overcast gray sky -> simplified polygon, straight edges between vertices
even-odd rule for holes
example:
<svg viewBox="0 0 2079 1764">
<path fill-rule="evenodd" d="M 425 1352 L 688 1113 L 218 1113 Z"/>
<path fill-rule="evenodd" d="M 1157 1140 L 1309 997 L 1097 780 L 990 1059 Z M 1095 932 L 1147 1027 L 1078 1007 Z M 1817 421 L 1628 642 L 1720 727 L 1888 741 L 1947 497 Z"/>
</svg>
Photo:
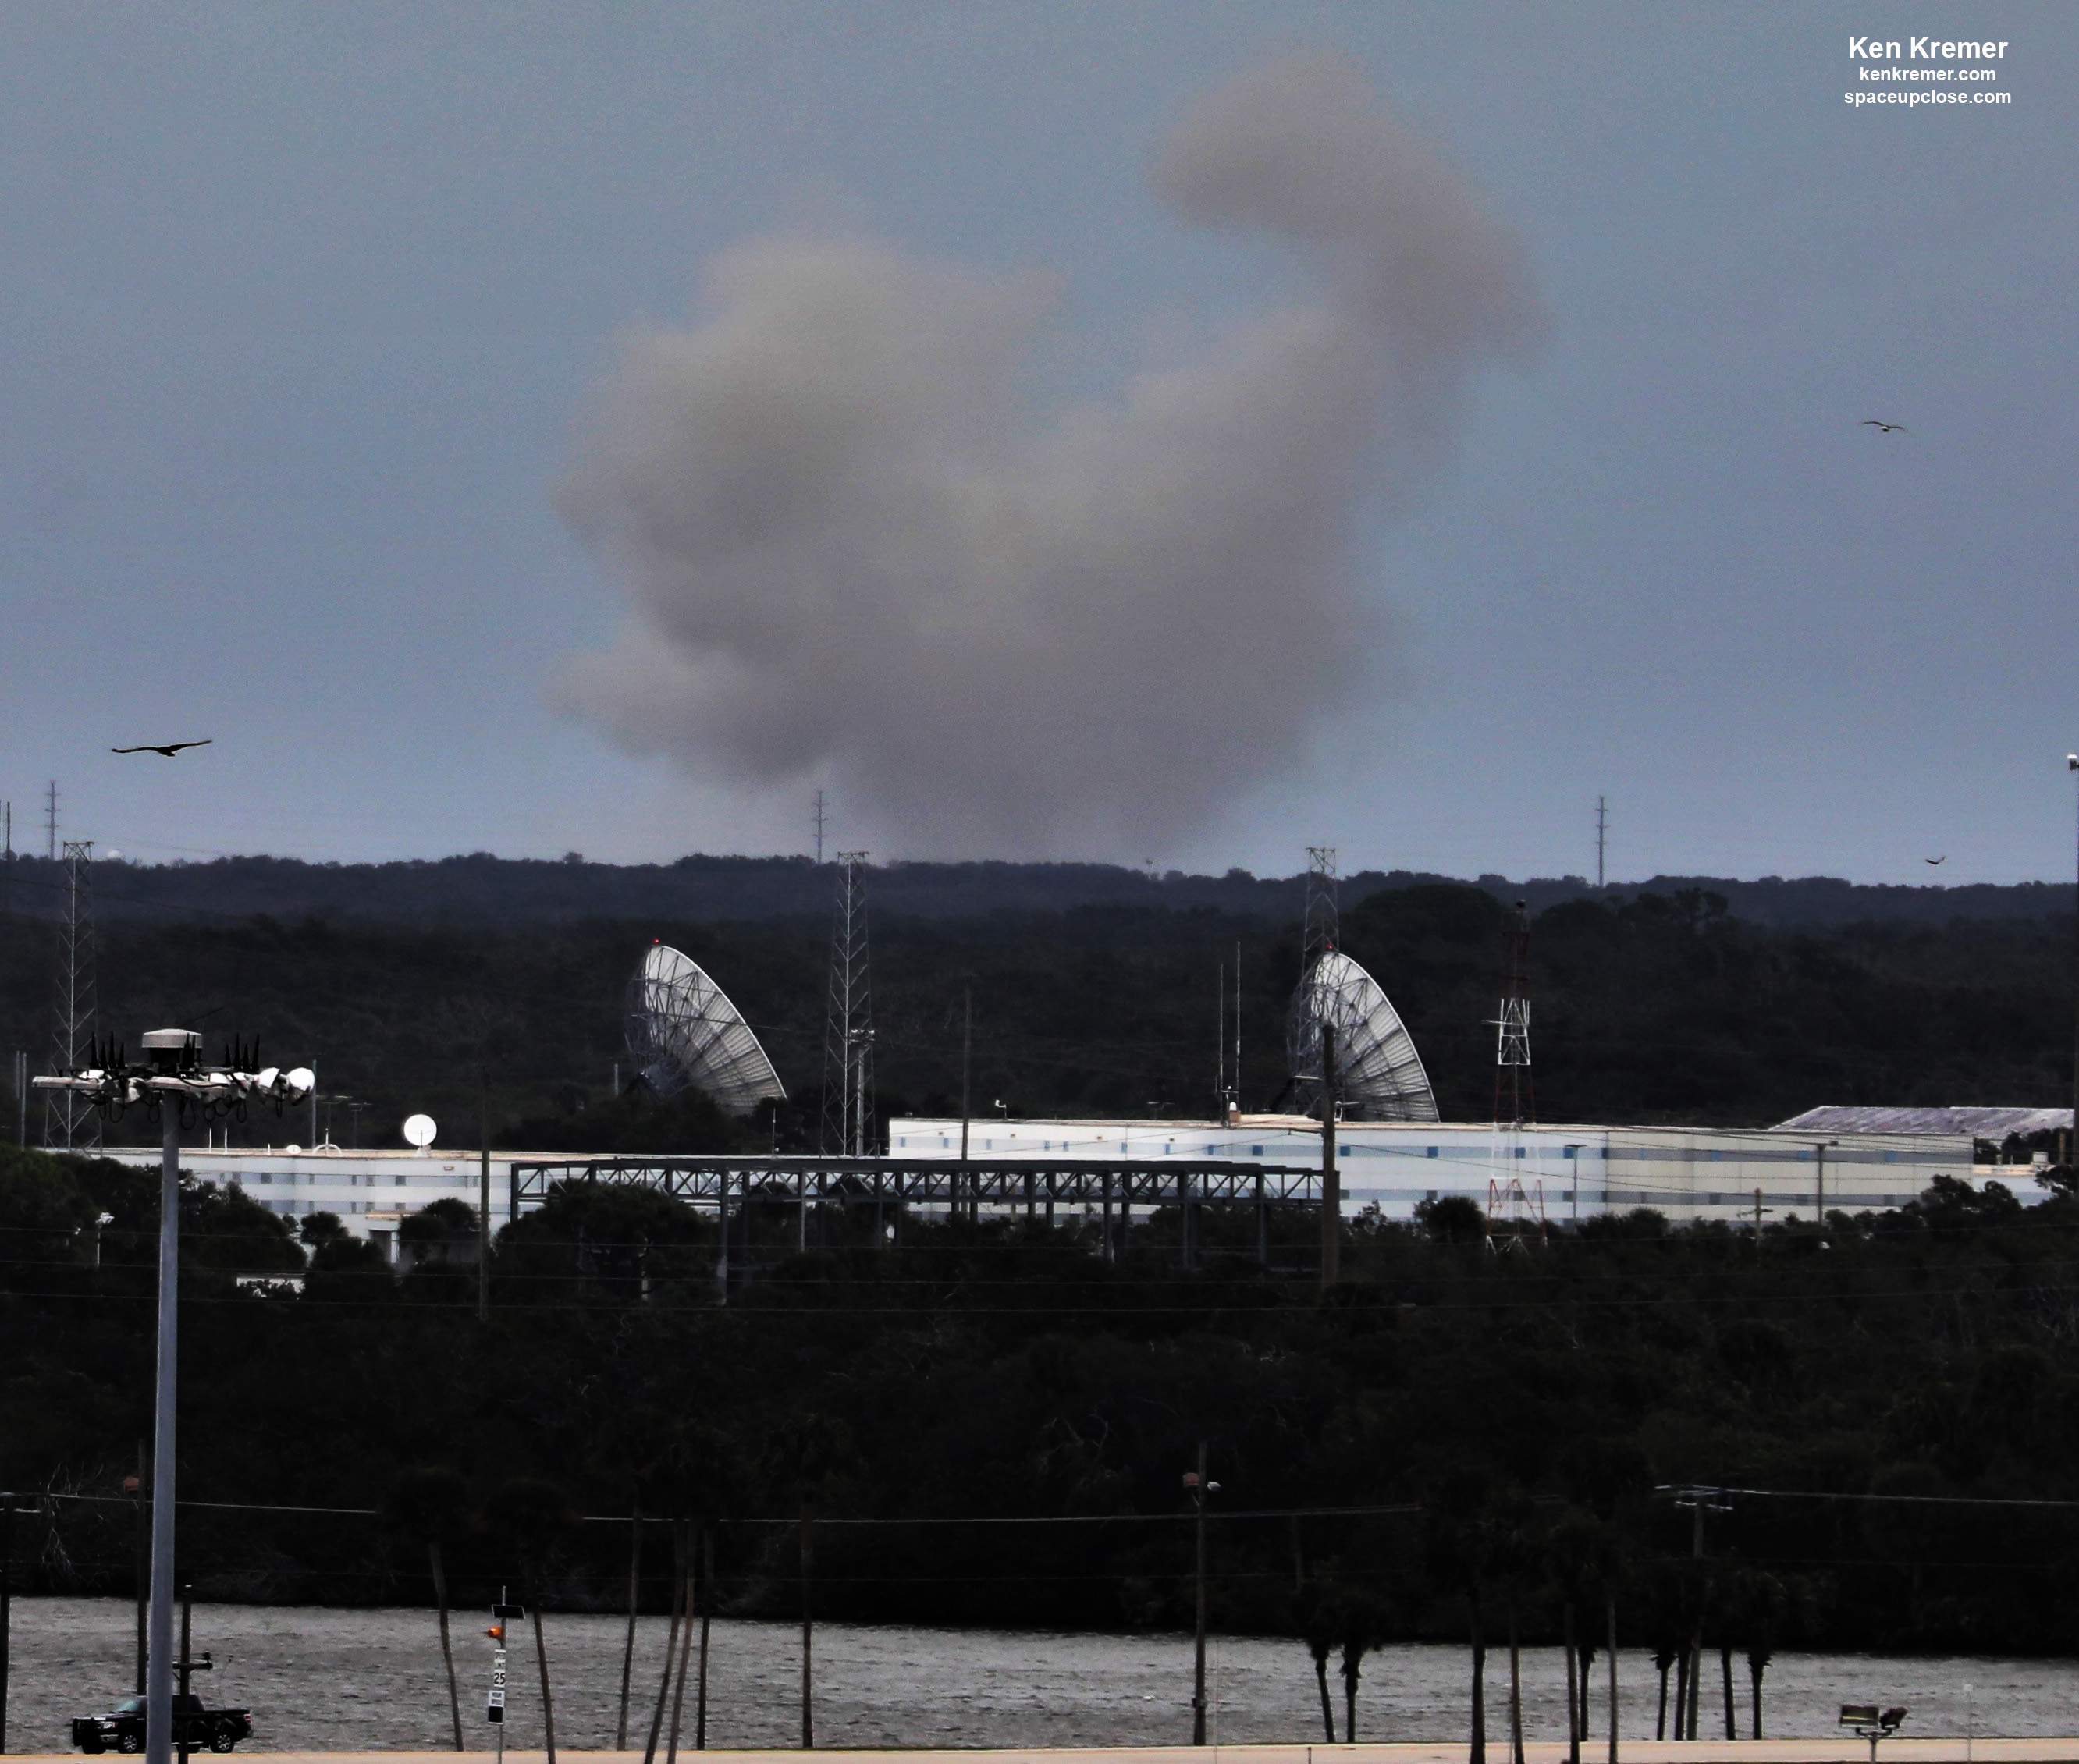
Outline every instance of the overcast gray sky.
<svg viewBox="0 0 2079 1764">
<path fill-rule="evenodd" d="M 1044 855 L 1289 872 L 1324 842 L 1347 864 L 1512 873 L 1591 871 L 1596 796 L 1608 796 L 1613 879 L 1672 870 L 1968 881 L 2069 875 L 2073 860 L 2074 325 L 2078 10 L 2067 4 L 1859 6 L 1855 31 L 2006 40 L 1998 106 L 1853 109 L 1846 12 L 1818 6 L 1365 4 L 442 6 L 0 8 L 0 779 L 20 846 L 41 850 L 44 783 L 58 780 L 64 830 L 148 859 L 229 850 L 353 859 L 472 851 L 618 858 L 805 849 L 818 783 L 837 844 L 902 855 Z M 861 410 L 836 517 L 719 533 L 825 470 L 825 437 L 717 428 L 723 391 L 764 410 L 759 374 L 797 375 L 805 409 Z M 1340 94 L 1315 140 L 1262 71 L 1299 65 Z M 785 347 L 803 288 L 872 326 Z M 215 745 L 169 763 L 107 746 L 204 734 Z M 865 391 L 839 377 L 874 348 L 905 366 Z M 629 508 L 675 531 L 630 559 Z M 1269 178 L 1250 155 L 1321 161 Z M 1366 253 L 1371 225 L 1417 267 Z"/>
</svg>

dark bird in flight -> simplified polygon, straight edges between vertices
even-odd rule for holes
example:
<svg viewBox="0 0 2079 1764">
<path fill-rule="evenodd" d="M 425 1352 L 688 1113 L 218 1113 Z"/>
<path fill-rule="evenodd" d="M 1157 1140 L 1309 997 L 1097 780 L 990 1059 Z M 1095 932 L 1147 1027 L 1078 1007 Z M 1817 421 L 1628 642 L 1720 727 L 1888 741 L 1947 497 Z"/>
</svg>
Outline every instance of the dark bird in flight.
<svg viewBox="0 0 2079 1764">
<path fill-rule="evenodd" d="M 180 742 L 163 745 L 146 744 L 136 746 L 111 748 L 111 752 L 115 754 L 132 754 L 152 751 L 169 758 L 186 749 L 211 744 L 213 738 L 207 738 L 197 741 Z"/>
<path fill-rule="evenodd" d="M 1857 426 L 1874 426 L 1879 428 L 1881 433 L 1907 433 L 1905 425 L 1886 422 L 1880 420 L 1870 419 L 1865 420 Z"/>
<path fill-rule="evenodd" d="M 1941 856 L 1928 858 L 1924 858 L 1923 862 L 1930 865 L 1939 865 L 1946 861 L 1946 854 Z"/>
</svg>

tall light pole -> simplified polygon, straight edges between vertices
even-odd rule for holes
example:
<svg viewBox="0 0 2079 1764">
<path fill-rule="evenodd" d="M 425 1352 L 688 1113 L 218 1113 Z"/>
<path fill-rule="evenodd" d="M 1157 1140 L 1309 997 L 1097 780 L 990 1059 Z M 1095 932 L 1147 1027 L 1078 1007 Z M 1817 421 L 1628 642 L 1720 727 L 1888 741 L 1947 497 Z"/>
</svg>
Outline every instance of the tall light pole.
<svg viewBox="0 0 2079 1764">
<path fill-rule="evenodd" d="M 169 1764 L 173 1753 L 174 1638 L 180 1135 L 183 1114 L 207 1122 L 256 1099 L 282 1106 L 314 1093 L 314 1076 L 307 1070 L 245 1069 L 254 1059 L 243 1052 L 225 1068 L 206 1067 L 200 1062 L 200 1033 L 186 1028 L 147 1031 L 141 1039 L 146 1063 L 132 1065 L 112 1042 L 88 1055 L 92 1064 L 60 1075 L 36 1078 L 36 1087 L 70 1091 L 110 1116 L 138 1103 L 158 1114 L 162 1128 L 159 1277 L 146 1680 L 146 1764 Z"/>
</svg>

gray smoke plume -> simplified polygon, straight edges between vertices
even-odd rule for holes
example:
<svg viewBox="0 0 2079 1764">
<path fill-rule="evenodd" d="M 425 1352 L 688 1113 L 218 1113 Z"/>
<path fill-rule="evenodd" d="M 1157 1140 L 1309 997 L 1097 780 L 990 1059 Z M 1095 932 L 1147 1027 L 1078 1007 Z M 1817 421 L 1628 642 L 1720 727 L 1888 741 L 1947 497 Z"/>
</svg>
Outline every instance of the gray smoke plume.
<svg viewBox="0 0 2079 1764">
<path fill-rule="evenodd" d="M 619 642 L 569 670 L 565 701 L 633 750 L 667 753 L 705 775 L 766 784 L 814 775 L 907 855 L 1155 854 L 1296 760 L 1319 717 L 1357 682 L 1374 615 L 1353 579 L 1349 523 L 1366 502 L 1400 495 L 1441 456 L 1475 370 L 1529 350 L 1540 318 L 1516 245 L 1344 62 L 1315 56 L 1282 61 L 1233 81 L 1193 105 L 1151 165 L 1152 190 L 1190 224 L 1276 237 L 1313 273 L 1309 291 L 1218 341 L 1191 365 L 1136 374 L 1114 399 L 1035 415 L 1019 395 L 1031 347 L 1059 303 L 1052 277 L 985 273 L 853 238 L 782 237 L 738 245 L 713 261 L 700 324 L 630 339 L 579 441 L 561 506 L 632 600 Z"/>
</svg>

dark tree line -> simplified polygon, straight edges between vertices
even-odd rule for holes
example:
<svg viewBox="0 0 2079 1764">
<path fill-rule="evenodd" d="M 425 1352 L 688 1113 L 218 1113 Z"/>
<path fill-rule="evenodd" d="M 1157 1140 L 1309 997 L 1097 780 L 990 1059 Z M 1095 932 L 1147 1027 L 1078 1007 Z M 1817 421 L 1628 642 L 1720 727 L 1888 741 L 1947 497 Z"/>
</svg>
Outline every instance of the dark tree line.
<svg viewBox="0 0 2079 1764">
<path fill-rule="evenodd" d="M 606 920 L 751 921 L 827 918 L 835 890 L 835 866 L 799 856 L 687 855 L 670 862 L 625 865 L 592 862 L 574 851 L 558 859 L 506 859 L 481 852 L 437 859 L 346 864 L 256 855 L 154 863 L 103 859 L 94 865 L 98 910 L 104 922 L 227 922 L 249 917 L 484 929 Z M 1235 867 L 1218 876 L 1078 862 L 897 862 L 872 867 L 868 892 L 876 907 L 908 918 L 968 918 L 1124 906 L 1278 920 L 1297 911 L 1302 876 L 1261 877 Z M 1957 919 L 2032 919 L 2072 911 L 2074 891 L 2069 882 L 1947 886 L 1859 884 L 1830 877 L 1734 879 L 1662 876 L 1613 892 L 1714 889 L 1751 922 L 1815 929 L 1864 922 L 1939 927 Z M 0 915 L 52 918 L 67 885 L 64 863 L 17 851 L 0 868 Z M 1515 880 L 1486 874 L 1476 886 L 1504 903 L 1526 898 L 1535 911 L 1583 895 L 1590 887 L 1580 876 Z M 1399 871 L 1353 871 L 1343 880 L 1345 899 L 1383 889 L 1449 882 L 1442 876 Z"/>
<path fill-rule="evenodd" d="M 433 1112 L 447 1144 L 473 1144 L 487 1098 L 495 1139 L 526 1149 L 686 1151 L 814 1147 L 821 1113 L 827 924 L 822 917 L 713 922 L 597 920 L 471 928 L 319 919 L 115 923 L 99 939 L 100 1027 L 131 1039 L 142 1028 L 191 1022 L 211 1038 L 257 1035 L 270 1057 L 315 1064 L 322 1091 L 370 1105 L 330 1117 L 337 1142 L 395 1146 L 407 1113 Z M 1687 889 L 1623 900 L 1561 900 L 1536 915 L 1532 940 L 1537 1113 L 1544 1119 L 1767 1125 L 1819 1102 L 2027 1103 L 2060 1097 L 2069 1088 L 2071 955 L 2069 921 L 2004 919 L 1777 930 L 1740 920 L 1709 890 Z M 1243 1106 L 1271 1108 L 1284 1086 L 1284 1013 L 1300 964 L 1299 929 L 1290 920 L 1203 909 L 1115 905 L 956 918 L 875 912 L 872 951 L 876 1069 L 883 1114 L 957 1110 L 963 986 L 974 990 L 973 1095 L 1020 1115 L 1206 1114 L 1232 1035 L 1235 968 L 1240 963 Z M 1344 946 L 1379 979 L 1411 1026 L 1447 1118 L 1481 1119 L 1489 1112 L 1501 905 L 1483 888 L 1441 883 L 1375 892 L 1344 913 Z M 626 980 L 653 937 L 675 943 L 710 969 L 760 1032 L 792 1095 L 777 1114 L 734 1122 L 691 1097 L 660 1112 L 613 1096 Z M 48 925 L 0 921 L 0 1045 L 46 1057 L 52 952 Z M 307 1139 L 303 1118 L 250 1122 L 234 1143 Z"/>
<path fill-rule="evenodd" d="M 236 1192 L 194 1185 L 185 1193 L 183 1493 L 255 1507 L 183 1516 L 184 1570 L 213 1597 L 480 1603 L 506 1582 L 550 1607 L 615 1608 L 627 1596 L 630 1528 L 572 1516 L 648 1515 L 647 1605 L 691 1611 L 667 1538 L 701 1525 L 720 1609 L 794 1616 L 811 1573 L 820 1617 L 1110 1627 L 1187 1625 L 1192 1603 L 1190 1508 L 1179 1481 L 1205 1440 L 1215 1478 L 1210 1595 L 1215 1627 L 1302 1637 L 1320 1665 L 1324 1722 L 1348 1732 L 1368 1650 L 1404 1637 L 1458 1637 L 1479 1650 L 1571 1640 L 1582 1722 L 1599 1721 L 1598 1651 L 1649 1649 L 1666 1671 L 1668 1722 L 1715 1721 L 1738 1657 L 1751 1703 L 1779 1645 L 2060 1651 L 2079 1645 L 2067 1589 L 2079 1534 L 2073 1512 L 1973 1502 L 2079 1499 L 2079 1202 L 1941 1185 L 1902 1213 L 1770 1225 L 1759 1239 L 1713 1225 L 1674 1231 L 1650 1212 L 1588 1223 L 1529 1250 L 1491 1247 L 1475 1209 L 1441 1202 L 1416 1227 L 1350 1221 L 1338 1285 L 1262 1277 L 1242 1252 L 1183 1271 L 1174 1220 L 1155 1216 L 1115 1264 L 1095 1258 L 1081 1227 L 914 1225 L 901 1247 L 785 1255 L 780 1217 L 753 1219 L 770 1258 L 719 1306 L 711 1222 L 655 1194 L 578 1186 L 500 1234 L 488 1325 L 475 1318 L 474 1270 L 454 1261 L 470 1222 L 450 1202 L 414 1234 L 421 1257 L 403 1277 L 317 1218 L 300 1237 Z M 18 1574 L 51 1590 L 128 1590 L 135 1517 L 117 1490 L 148 1426 L 153 1182 L 114 1164 L 10 1152 L 0 1160 L 0 1484 L 54 1496 L 22 1528 Z M 1693 1556 L 1691 1515 L 1654 1490 L 1689 1483 L 1798 1494 L 1729 1497 Z M 239 1285 L 240 1275 L 293 1273 L 301 1292 Z M 261 1509 L 366 1508 L 368 1517 Z"/>
</svg>

